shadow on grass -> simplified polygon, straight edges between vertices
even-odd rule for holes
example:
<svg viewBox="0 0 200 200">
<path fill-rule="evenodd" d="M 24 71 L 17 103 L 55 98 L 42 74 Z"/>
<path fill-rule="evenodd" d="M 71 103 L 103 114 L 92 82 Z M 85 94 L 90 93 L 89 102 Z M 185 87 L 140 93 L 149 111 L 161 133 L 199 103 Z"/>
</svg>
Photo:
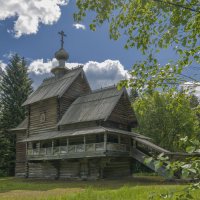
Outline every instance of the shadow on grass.
<svg viewBox="0 0 200 200">
<path fill-rule="evenodd" d="M 91 180 L 86 181 L 76 180 L 45 180 L 31 179 L 13 178 L 15 177 L 0 178 L 0 193 L 7 192 L 15 190 L 22 190 L 41 191 L 45 191 L 55 189 L 76 189 L 81 190 L 89 188 L 92 188 L 96 190 L 100 190 L 117 189 L 121 188 L 125 186 L 130 186 L 132 187 L 142 185 L 173 185 L 178 183 L 176 182 L 172 182 L 166 181 L 162 178 L 157 176 L 142 176 L 138 177 L 134 177 L 118 179 L 95 180 L 91 181 Z"/>
</svg>

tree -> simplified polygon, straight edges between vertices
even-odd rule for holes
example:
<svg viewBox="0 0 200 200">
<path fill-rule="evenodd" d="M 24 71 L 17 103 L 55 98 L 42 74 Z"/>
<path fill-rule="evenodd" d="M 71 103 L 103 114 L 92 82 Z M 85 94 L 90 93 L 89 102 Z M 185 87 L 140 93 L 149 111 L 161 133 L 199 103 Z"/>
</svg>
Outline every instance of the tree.
<svg viewBox="0 0 200 200">
<path fill-rule="evenodd" d="M 0 94 L 0 99 L 2 107 L 1 111 L 0 128 L 0 147 L 1 145 L 0 152 L 0 175 L 14 175 L 15 148 L 15 136 L 9 133 L 9 129 L 16 127 L 25 117 L 25 112 L 26 112 L 25 108 L 21 106 L 23 102 L 27 99 L 28 95 L 32 92 L 32 86 L 31 88 L 32 81 L 29 79 L 25 60 L 18 55 L 14 54 L 10 60 L 9 64 L 7 65 L 6 70 L 3 74 L 1 83 L 0 88 L 1 93 Z"/>
<path fill-rule="evenodd" d="M 138 131 L 153 139 L 155 143 L 169 150 L 174 151 L 180 151 L 179 144 L 178 142 L 180 137 L 188 136 L 188 139 L 198 135 L 200 131 L 199 127 L 200 123 L 195 110 L 192 109 L 190 105 L 190 97 L 183 93 L 184 92 L 176 93 L 170 92 L 160 93 L 157 91 L 152 94 L 148 94 L 144 95 L 136 100 L 133 104 L 134 110 L 135 111 L 139 126 Z"/>
<path fill-rule="evenodd" d="M 155 89 L 160 87 L 160 91 L 175 88 L 176 90 L 180 82 L 184 81 L 181 75 L 183 69 L 195 63 L 200 64 L 200 48 L 199 44 L 200 30 L 200 7 L 199 0 L 178 0 L 176 1 L 170 0 L 91 0 L 77 0 L 76 3 L 79 11 L 73 15 L 76 21 L 81 21 L 85 18 L 87 14 L 93 12 L 91 16 L 94 16 L 91 22 L 90 27 L 91 30 L 95 31 L 97 26 L 101 25 L 106 22 L 108 22 L 110 26 L 109 30 L 110 38 L 116 40 L 122 35 L 126 36 L 127 40 L 124 46 L 126 48 L 130 48 L 135 47 L 141 51 L 147 58 L 134 64 L 133 68 L 130 72 L 131 78 L 120 83 L 120 86 L 124 86 L 133 88 L 140 92 L 148 92 L 148 94 L 152 94 Z M 170 47 L 177 55 L 177 59 L 169 62 L 161 66 L 157 57 L 157 55 L 161 49 L 165 49 Z M 178 199 L 190 199 L 190 193 L 186 192 Z M 194 170 L 189 167 L 193 172 L 194 177 L 199 178 L 199 170 Z M 190 166 L 193 161 L 190 159 L 185 162 L 185 166 Z M 189 189 L 200 189 L 200 184 L 196 187 L 193 183 Z M 186 145 L 190 145 L 186 140 Z M 198 164 L 195 166 L 199 167 L 200 165 Z"/>
<path fill-rule="evenodd" d="M 167 169 L 169 173 L 168 173 L 170 177 L 173 177 L 175 174 L 181 176 L 181 178 L 189 179 L 191 183 L 186 185 L 182 190 L 168 191 L 167 192 L 162 194 L 158 194 L 154 193 L 151 197 L 151 200 L 158 199 L 159 196 L 162 199 L 166 199 L 187 200 L 195 199 L 196 200 L 197 199 L 193 197 L 193 192 L 200 189 L 200 181 L 199 183 L 200 175 L 200 161 L 199 156 L 200 150 L 199 145 L 200 147 L 200 142 L 196 137 L 190 139 L 186 136 L 179 141 L 181 141 L 180 145 L 184 147 L 186 152 L 191 156 L 189 156 L 185 157 L 180 155 L 178 156 L 182 159 L 177 159 L 177 157 L 173 158 L 173 156 L 171 154 L 170 158 L 163 153 L 157 156 L 145 159 L 145 163 L 149 163 L 153 162 L 156 167 L 157 171 L 160 167 L 165 166 L 166 170 Z"/>
<path fill-rule="evenodd" d="M 76 21 L 82 21 L 87 15 L 93 11 L 93 18 L 90 25 L 91 30 L 95 31 L 97 26 L 99 26 L 106 22 L 108 22 L 110 26 L 109 30 L 110 38 L 116 40 L 123 35 L 125 35 L 127 39 L 124 48 L 130 48 L 135 47 L 139 50 L 146 56 L 145 60 L 134 64 L 133 69 L 129 74 L 133 77 L 121 83 L 123 85 L 142 90 L 144 89 L 151 90 L 159 86 L 163 89 L 182 80 L 179 76 L 184 68 L 194 63 L 200 63 L 199 51 L 200 51 L 199 41 L 200 31 L 200 7 L 199 0 L 181 0 L 177 1 L 167 0 L 154 0 L 150 1 L 144 0 L 77 0 L 76 3 L 79 11 L 73 15 Z M 171 61 L 162 66 L 159 65 L 159 60 L 157 60 L 157 55 L 161 49 L 165 49 L 171 47 L 177 55 L 177 60 Z"/>
<path fill-rule="evenodd" d="M 137 91 L 138 90 L 136 90 L 132 88 L 131 90 L 130 88 L 129 98 L 132 104 L 139 96 L 139 95 Z"/>
<path fill-rule="evenodd" d="M 194 108 L 198 107 L 199 103 L 198 97 L 193 94 L 191 96 L 190 103 L 192 108 Z"/>
</svg>

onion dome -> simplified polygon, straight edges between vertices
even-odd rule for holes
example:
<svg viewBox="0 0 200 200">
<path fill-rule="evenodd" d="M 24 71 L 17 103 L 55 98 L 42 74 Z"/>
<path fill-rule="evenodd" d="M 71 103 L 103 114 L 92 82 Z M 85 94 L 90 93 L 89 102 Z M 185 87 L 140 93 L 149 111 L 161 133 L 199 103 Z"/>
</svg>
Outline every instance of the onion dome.
<svg viewBox="0 0 200 200">
<path fill-rule="evenodd" d="M 68 60 L 69 56 L 69 54 L 64 50 L 66 49 L 62 48 L 60 49 L 55 53 L 55 57 L 58 61 L 61 60 L 66 60 L 64 61 Z"/>
<path fill-rule="evenodd" d="M 67 53 L 63 47 L 64 45 L 64 37 L 66 36 L 63 31 L 59 32 L 60 36 L 61 34 L 61 48 L 55 53 L 55 57 L 58 61 L 58 66 L 54 67 L 51 71 L 55 76 L 55 77 L 59 78 L 66 74 L 69 70 L 69 69 L 65 67 L 65 63 L 68 59 L 69 58 L 69 54 Z"/>
</svg>

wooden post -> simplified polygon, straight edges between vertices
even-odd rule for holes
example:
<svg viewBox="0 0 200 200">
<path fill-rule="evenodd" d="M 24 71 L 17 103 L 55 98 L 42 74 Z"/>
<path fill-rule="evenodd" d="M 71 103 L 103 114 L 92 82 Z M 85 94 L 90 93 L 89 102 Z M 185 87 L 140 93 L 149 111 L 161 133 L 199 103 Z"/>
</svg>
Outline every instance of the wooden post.
<svg viewBox="0 0 200 200">
<path fill-rule="evenodd" d="M 85 134 L 83 140 L 84 138 L 84 153 L 86 150 L 86 137 Z"/>
<path fill-rule="evenodd" d="M 107 150 L 107 133 L 104 133 L 104 150 Z"/>
<path fill-rule="evenodd" d="M 52 154 L 54 154 L 54 141 L 52 139 Z"/>
<path fill-rule="evenodd" d="M 119 133 L 118 136 L 118 143 L 121 144 L 121 137 Z"/>
<path fill-rule="evenodd" d="M 39 140 L 38 151 L 38 155 L 40 155 L 40 142 Z"/>
<path fill-rule="evenodd" d="M 30 155 L 33 155 L 33 146 L 32 142 L 28 142 L 27 144 L 27 148 L 28 150 L 30 146 Z"/>
<path fill-rule="evenodd" d="M 132 139 L 133 147 L 136 147 L 136 143 L 134 139 Z"/>
<path fill-rule="evenodd" d="M 26 155 L 28 155 L 28 142 L 26 142 Z"/>
<path fill-rule="evenodd" d="M 67 138 L 67 154 L 69 151 L 69 138 Z"/>
</svg>

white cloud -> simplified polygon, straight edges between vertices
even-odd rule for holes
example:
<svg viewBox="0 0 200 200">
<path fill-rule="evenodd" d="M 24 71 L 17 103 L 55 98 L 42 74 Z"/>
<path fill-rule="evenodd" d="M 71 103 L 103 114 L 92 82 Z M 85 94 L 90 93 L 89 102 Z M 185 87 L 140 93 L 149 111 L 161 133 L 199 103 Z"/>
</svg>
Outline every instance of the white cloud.
<svg viewBox="0 0 200 200">
<path fill-rule="evenodd" d="M 58 65 L 58 61 L 54 58 L 51 60 L 44 61 L 44 59 L 39 59 L 32 61 L 28 67 L 30 69 L 28 70 L 31 74 L 32 73 L 39 75 L 48 74 L 50 73 L 52 68 L 56 67 Z M 70 69 L 79 65 L 81 64 L 77 63 L 66 63 L 66 66 Z"/>
<path fill-rule="evenodd" d="M 3 61 L 0 60 L 0 70 L 5 71 L 6 65 Z"/>
<path fill-rule="evenodd" d="M 74 26 L 73 27 L 77 28 L 75 29 L 80 29 L 85 30 L 86 29 L 85 25 L 77 23 L 72 25 Z"/>
<path fill-rule="evenodd" d="M 28 71 L 31 73 L 39 74 L 43 74 L 50 73 L 51 69 L 57 65 L 58 63 L 56 59 L 54 58 L 53 60 L 49 60 L 45 62 L 44 59 L 39 59 L 32 61 L 28 67 L 29 69 Z"/>
<path fill-rule="evenodd" d="M 16 20 L 14 24 L 14 33 L 17 38 L 23 35 L 24 34 L 35 34 L 38 32 L 39 24 L 41 23 L 46 25 L 50 25 L 56 22 L 57 22 L 60 17 L 61 13 L 60 6 L 63 6 L 68 4 L 68 0 L 14 0 L 0 0 L 0 20 L 4 20 L 11 17 L 16 17 Z M 12 33 L 12 30 L 7 30 L 8 32 Z"/>
<path fill-rule="evenodd" d="M 188 90 L 189 93 L 193 93 L 194 95 L 198 97 L 199 101 L 200 99 L 200 82 L 186 82 L 181 85 L 181 86 L 184 90 Z"/>
<path fill-rule="evenodd" d="M 4 71 L 5 71 L 6 65 L 3 61 L 0 60 L 0 80 L 2 76 Z"/>
<path fill-rule="evenodd" d="M 94 89 L 105 87 L 111 85 L 117 84 L 120 80 L 125 79 L 127 79 L 129 76 L 128 72 L 121 63 L 117 60 L 106 60 L 103 62 L 90 61 L 85 64 L 84 65 L 84 70 L 86 74 L 88 80 L 93 90 Z M 58 63 L 56 59 L 50 60 L 49 59 L 46 63 L 43 59 L 39 59 L 30 63 L 29 67 L 29 71 L 32 75 L 32 77 L 37 83 L 41 83 L 41 80 L 39 82 L 38 79 L 42 79 L 43 79 L 45 74 L 45 76 L 49 76 L 51 74 L 49 74 L 52 68 L 56 66 Z M 72 68 L 77 66 L 81 64 L 78 63 L 66 63 L 66 66 L 71 69 Z"/>
<path fill-rule="evenodd" d="M 15 54 L 17 53 L 15 52 L 11 51 L 3 55 L 4 58 L 11 59 L 14 55 Z"/>
<path fill-rule="evenodd" d="M 105 87 L 111 85 L 117 84 L 120 80 L 126 79 L 129 77 L 128 72 L 120 62 L 121 61 L 115 60 L 105 60 L 104 62 L 98 63 L 100 62 L 90 61 L 84 65 L 84 70 L 89 81 L 92 87 L 92 88 L 97 89 L 95 88 Z"/>
</svg>

